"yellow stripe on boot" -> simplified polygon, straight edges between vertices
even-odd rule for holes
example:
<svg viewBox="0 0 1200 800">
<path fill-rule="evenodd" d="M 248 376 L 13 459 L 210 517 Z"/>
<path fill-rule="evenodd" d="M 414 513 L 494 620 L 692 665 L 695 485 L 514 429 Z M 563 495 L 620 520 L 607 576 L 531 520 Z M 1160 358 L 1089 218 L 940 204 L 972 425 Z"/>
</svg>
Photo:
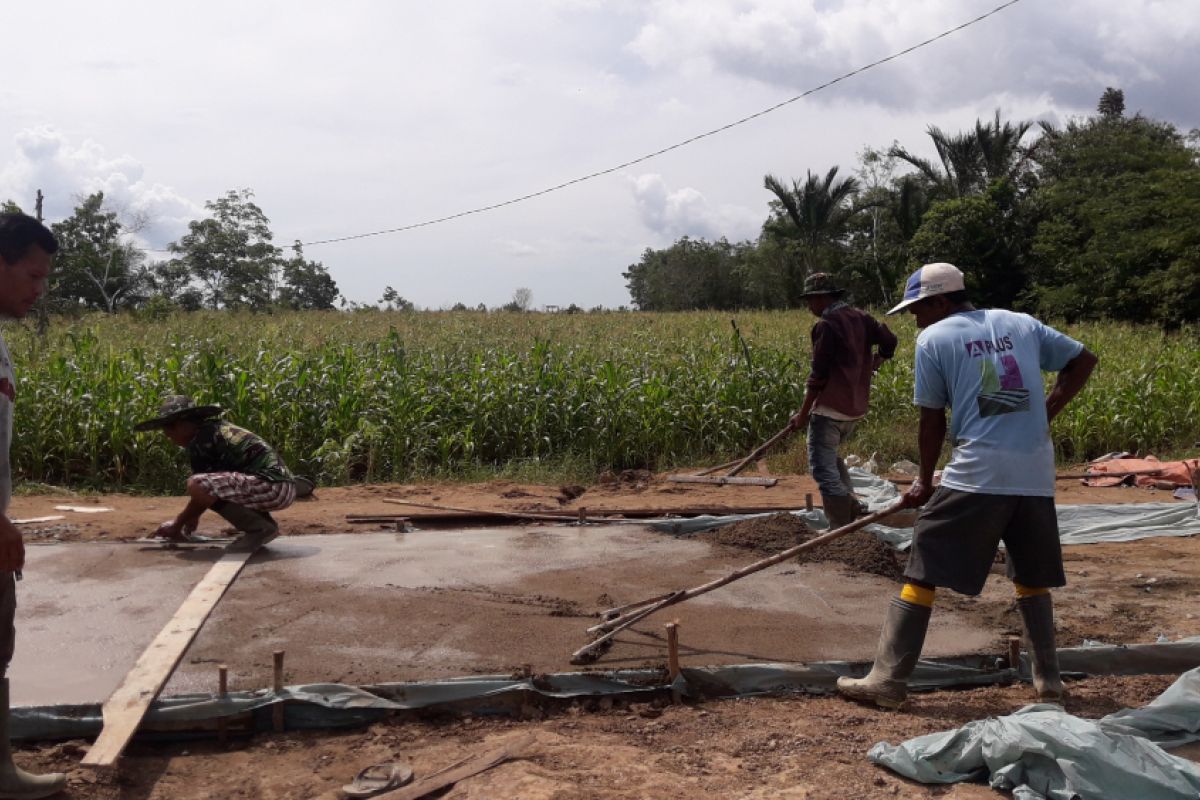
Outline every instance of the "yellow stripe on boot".
<svg viewBox="0 0 1200 800">
<path fill-rule="evenodd" d="M 1047 588 L 1035 588 L 1025 586 L 1015 581 L 1013 581 L 1015 591 L 1018 598 L 1031 597 L 1049 593 L 1051 591 Z"/>
<path fill-rule="evenodd" d="M 934 602 L 936 589 L 924 587 L 909 583 L 905 583 L 900 594 L 900 599 L 909 603 L 929 608 Z"/>
</svg>

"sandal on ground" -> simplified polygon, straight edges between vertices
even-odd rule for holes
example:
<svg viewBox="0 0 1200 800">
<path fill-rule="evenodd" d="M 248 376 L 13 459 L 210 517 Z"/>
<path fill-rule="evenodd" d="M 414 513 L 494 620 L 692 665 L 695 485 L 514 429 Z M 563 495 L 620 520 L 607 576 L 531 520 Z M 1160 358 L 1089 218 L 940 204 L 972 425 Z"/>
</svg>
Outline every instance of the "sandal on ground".
<svg viewBox="0 0 1200 800">
<path fill-rule="evenodd" d="M 387 791 L 401 787 L 411 782 L 414 776 L 412 768 L 403 762 L 387 762 L 364 768 L 352 782 L 342 787 L 342 792 L 349 798 L 370 798 Z"/>
</svg>

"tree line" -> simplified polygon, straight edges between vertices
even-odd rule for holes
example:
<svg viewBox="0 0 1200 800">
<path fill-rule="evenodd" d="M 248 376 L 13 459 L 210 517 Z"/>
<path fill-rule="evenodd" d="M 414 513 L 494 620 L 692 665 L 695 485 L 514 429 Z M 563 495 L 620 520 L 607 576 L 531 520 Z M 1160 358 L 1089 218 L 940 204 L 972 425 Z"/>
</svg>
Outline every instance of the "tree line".
<svg viewBox="0 0 1200 800">
<path fill-rule="evenodd" d="M 210 216 L 189 222 L 187 232 L 166 248 L 172 257 L 153 262 L 135 240 L 149 220 L 109 207 L 103 191 L 85 196 L 67 218 L 50 226 L 60 245 L 41 311 L 63 313 L 94 309 L 111 313 L 135 308 L 197 310 L 202 308 L 295 309 L 331 309 L 340 296 L 336 283 L 321 263 L 306 258 L 298 240 L 286 251 L 274 244 L 269 220 L 253 199 L 252 190 L 232 190 L 205 204 Z M 5 212 L 22 210 L 10 200 L 2 205 Z"/>
<path fill-rule="evenodd" d="M 661 250 L 649 249 L 623 273 L 634 305 L 641 310 L 784 308 L 799 306 L 804 277 L 817 270 L 835 273 L 859 303 L 883 306 L 895 302 L 907 275 L 923 262 L 950 261 L 964 270 L 972 298 L 981 305 L 1011 307 L 1054 318 L 1150 321 L 1169 328 L 1200 319 L 1200 140 L 1200 131 L 1185 135 L 1168 123 L 1126 114 L 1122 90 L 1106 89 L 1094 115 L 1058 126 L 1002 120 L 1000 113 L 956 134 L 931 125 L 927 131 L 937 158 L 924 159 L 897 143 L 886 149 L 864 149 L 854 175 L 841 176 L 837 167 L 793 181 L 766 175 L 763 186 L 772 195 L 767 218 L 756 241 L 734 242 L 684 238 Z"/>
</svg>

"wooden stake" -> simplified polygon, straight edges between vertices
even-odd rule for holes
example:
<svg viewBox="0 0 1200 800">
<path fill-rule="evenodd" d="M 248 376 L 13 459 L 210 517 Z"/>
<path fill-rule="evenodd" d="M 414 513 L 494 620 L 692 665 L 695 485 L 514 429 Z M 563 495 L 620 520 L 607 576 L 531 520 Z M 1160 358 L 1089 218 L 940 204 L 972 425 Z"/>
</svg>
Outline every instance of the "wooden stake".
<svg viewBox="0 0 1200 800">
<path fill-rule="evenodd" d="M 1010 636 L 1007 641 L 1008 651 L 1008 660 L 1010 668 L 1015 669 L 1019 669 L 1020 663 L 1021 641 L 1019 637 L 1014 636 Z"/>
<path fill-rule="evenodd" d="M 814 509 L 813 495 L 810 493 L 805 493 L 805 508 L 807 512 L 812 512 Z"/>
<path fill-rule="evenodd" d="M 675 622 L 665 624 L 667 637 L 668 657 L 668 679 L 673 682 L 678 676 L 680 672 L 679 654 L 678 647 L 678 624 L 676 620 Z"/>
<path fill-rule="evenodd" d="M 274 670 L 273 683 L 274 691 L 277 696 L 282 694 L 284 686 L 284 661 L 285 651 L 280 650 L 273 653 L 274 663 Z M 277 702 L 272 706 L 273 716 L 273 727 L 276 732 L 284 732 L 284 702 Z"/>
<path fill-rule="evenodd" d="M 253 553 L 247 552 L 226 552 L 195 587 L 172 618 L 141 655 L 132 669 L 102 707 L 104 724 L 100 734 L 82 761 L 82 765 L 97 768 L 112 768 L 134 734 L 144 716 L 174 670 L 178 662 L 211 611 Z"/>
<path fill-rule="evenodd" d="M 631 612 L 618 620 L 614 620 L 611 630 L 573 653 L 570 658 L 571 663 L 575 664 L 590 663 L 596 659 L 598 653 L 602 652 L 601 645 L 610 641 L 618 633 L 664 607 L 678 601 L 684 592 L 680 591 L 671 594 L 664 600 Z"/>
<path fill-rule="evenodd" d="M 228 666 L 221 663 L 218 667 L 219 699 L 226 700 L 228 693 Z M 227 720 L 223 714 L 218 720 L 218 741 L 223 744 L 227 742 Z"/>
</svg>

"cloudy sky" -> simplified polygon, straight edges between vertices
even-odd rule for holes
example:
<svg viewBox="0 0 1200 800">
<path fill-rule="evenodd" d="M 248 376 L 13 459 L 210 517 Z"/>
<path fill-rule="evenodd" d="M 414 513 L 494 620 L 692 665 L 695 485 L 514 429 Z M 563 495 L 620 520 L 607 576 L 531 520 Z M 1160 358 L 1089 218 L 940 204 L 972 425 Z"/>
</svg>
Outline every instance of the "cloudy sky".
<svg viewBox="0 0 1200 800">
<path fill-rule="evenodd" d="M 119 209 L 145 217 L 147 247 L 161 248 L 178 237 L 209 201 L 234 188 L 252 188 L 281 245 L 393 228 L 497 203 L 631 160 L 744 117 L 991 10 L 1003 0 L 465 0 L 450 5 L 372 0 L 195 3 L 61 0 L 6 5 L 0 109 L 0 195 L 31 209 L 34 190 L 43 189 L 49 221 L 68 215 L 80 196 L 102 189 Z M 851 172 L 864 146 L 885 147 L 895 140 L 924 153 L 927 124 L 962 130 L 999 107 L 1007 118 L 1059 120 L 1090 112 L 1106 85 L 1124 88 L 1128 108 L 1190 129 L 1199 125 L 1200 5 L 1196 0 L 1024 0 L 978 25 L 732 130 L 584 183 L 516 205 L 408 232 L 306 248 L 307 256 L 323 261 L 350 300 L 375 302 L 388 284 L 421 307 L 506 303 L 517 286 L 532 288 L 534 304 L 620 305 L 629 302 L 621 274 L 648 247 L 665 247 L 681 236 L 754 238 L 768 210 L 764 174 L 793 178 L 838 165 Z"/>
</svg>

